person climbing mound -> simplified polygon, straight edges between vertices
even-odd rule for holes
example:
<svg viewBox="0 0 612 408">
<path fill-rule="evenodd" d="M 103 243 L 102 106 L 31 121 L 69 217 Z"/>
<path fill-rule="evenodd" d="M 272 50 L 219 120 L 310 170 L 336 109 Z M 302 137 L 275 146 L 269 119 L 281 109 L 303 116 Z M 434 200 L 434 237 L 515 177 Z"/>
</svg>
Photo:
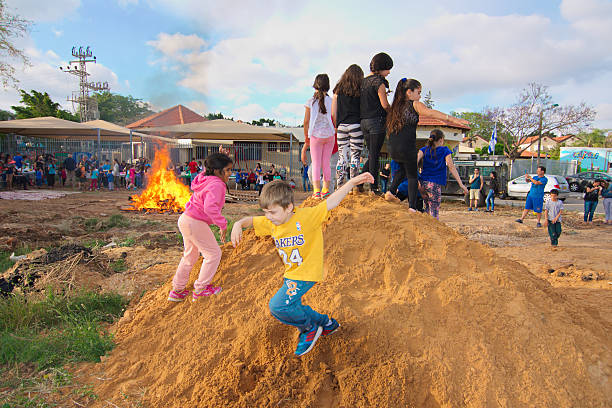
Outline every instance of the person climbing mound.
<svg viewBox="0 0 612 408">
<path fill-rule="evenodd" d="M 271 236 L 285 265 L 284 283 L 269 302 L 270 313 L 282 323 L 297 327 L 300 333 L 295 354 L 301 356 L 311 351 L 319 337 L 331 334 L 341 327 L 336 320 L 314 310 L 301 302 L 302 297 L 318 282 L 323 280 L 323 241 L 322 224 L 327 218 L 329 211 L 336 207 L 353 188 L 366 182 L 372 183 L 374 179 L 370 173 L 363 173 L 351 179 L 324 201 L 313 207 L 295 208 L 292 189 L 288 183 L 280 180 L 271 182 L 263 188 L 259 201 L 265 215 L 256 217 L 245 217 L 234 224 L 231 235 L 231 240 L 234 247 L 238 245 L 242 237 L 243 228 L 254 227 L 256 236 Z"/>
</svg>

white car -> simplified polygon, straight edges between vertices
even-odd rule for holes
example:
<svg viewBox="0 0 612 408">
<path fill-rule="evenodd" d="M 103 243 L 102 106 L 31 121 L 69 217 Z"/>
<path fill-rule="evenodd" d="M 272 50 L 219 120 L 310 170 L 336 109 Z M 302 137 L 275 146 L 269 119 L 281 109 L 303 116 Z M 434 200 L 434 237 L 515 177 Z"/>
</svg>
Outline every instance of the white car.
<svg viewBox="0 0 612 408">
<path fill-rule="evenodd" d="M 559 199 L 563 201 L 569 196 L 570 189 L 567 180 L 562 176 L 545 174 L 545 176 L 548 180 L 544 190 L 544 202 L 548 201 L 550 198 L 550 191 L 556 188 L 559 192 Z M 527 195 L 531 187 L 531 183 L 526 181 L 525 176 L 520 176 L 508 182 L 507 188 L 508 196 L 516 198 L 526 198 Z M 535 177 L 538 174 L 530 174 L 531 177 Z"/>
</svg>

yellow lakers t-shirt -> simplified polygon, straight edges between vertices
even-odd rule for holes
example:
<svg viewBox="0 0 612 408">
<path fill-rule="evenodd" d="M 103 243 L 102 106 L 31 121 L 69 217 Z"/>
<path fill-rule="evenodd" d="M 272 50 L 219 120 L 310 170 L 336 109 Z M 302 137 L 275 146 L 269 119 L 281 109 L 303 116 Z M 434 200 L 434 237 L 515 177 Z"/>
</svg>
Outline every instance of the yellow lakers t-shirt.
<svg viewBox="0 0 612 408">
<path fill-rule="evenodd" d="M 285 272 L 284 277 L 289 279 L 320 282 L 323 278 L 323 243 L 322 224 L 327 218 L 328 213 L 326 200 L 314 207 L 298 208 L 286 223 L 276 226 L 264 216 L 253 217 L 254 230 L 257 236 L 272 236 L 276 247 L 285 265 Z"/>
</svg>

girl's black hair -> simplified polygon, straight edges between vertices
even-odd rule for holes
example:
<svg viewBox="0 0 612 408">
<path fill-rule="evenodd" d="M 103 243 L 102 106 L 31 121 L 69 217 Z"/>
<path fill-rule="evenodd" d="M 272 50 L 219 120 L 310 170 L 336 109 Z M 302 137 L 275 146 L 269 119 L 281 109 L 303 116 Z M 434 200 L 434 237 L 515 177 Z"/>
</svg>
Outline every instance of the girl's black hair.
<svg viewBox="0 0 612 408">
<path fill-rule="evenodd" d="M 215 175 L 214 170 L 223 170 L 228 165 L 233 163 L 233 161 L 230 157 L 225 154 L 221 153 L 213 153 L 206 158 L 204 166 L 206 170 L 205 175 L 210 176 Z"/>
<path fill-rule="evenodd" d="M 382 52 L 375 55 L 372 59 L 370 63 L 370 69 L 372 73 L 377 73 L 384 70 L 388 70 L 392 69 L 393 65 L 393 61 L 391 57 L 387 54 Z"/>
<path fill-rule="evenodd" d="M 490 174 L 492 177 L 493 175 L 495 179 L 497 179 L 497 175 L 496 171 L 492 171 Z"/>
<path fill-rule="evenodd" d="M 432 156 L 436 158 L 436 154 L 435 143 L 440 140 L 444 138 L 444 133 L 439 129 L 435 129 L 430 132 L 430 135 L 427 144 L 428 147 L 430 152 L 432 152 Z"/>
<path fill-rule="evenodd" d="M 330 88 L 329 78 L 327 74 L 318 74 L 315 78 L 314 82 L 313 87 L 316 90 L 314 94 L 314 98 L 318 101 L 321 114 L 326 114 L 327 112 L 325 105 L 325 97 Z"/>
<path fill-rule="evenodd" d="M 388 114 L 386 123 L 387 129 L 389 133 L 398 133 L 405 124 L 406 116 L 406 110 L 408 106 L 409 100 L 405 93 L 409 89 L 413 91 L 418 88 L 421 88 L 421 83 L 415 79 L 402 78 L 398 82 L 395 90 L 394 97 L 389 114 Z"/>
<path fill-rule="evenodd" d="M 357 64 L 351 64 L 347 69 L 342 76 L 334 88 L 333 93 L 337 95 L 342 94 L 352 97 L 360 97 L 361 85 L 363 81 L 364 75 L 363 70 Z"/>
</svg>

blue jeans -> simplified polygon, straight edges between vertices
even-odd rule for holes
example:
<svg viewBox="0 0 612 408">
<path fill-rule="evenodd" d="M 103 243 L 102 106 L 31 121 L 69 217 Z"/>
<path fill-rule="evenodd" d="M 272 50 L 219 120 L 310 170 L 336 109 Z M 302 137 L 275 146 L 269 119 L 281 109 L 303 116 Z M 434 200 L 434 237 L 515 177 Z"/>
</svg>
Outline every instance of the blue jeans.
<svg viewBox="0 0 612 408">
<path fill-rule="evenodd" d="M 598 204 L 598 201 L 585 201 L 584 204 L 584 222 L 591 221 L 592 221 L 596 208 Z"/>
<path fill-rule="evenodd" d="M 301 297 L 316 284 L 316 282 L 295 280 L 284 278 L 284 284 L 271 299 L 269 302 L 269 307 L 272 315 L 282 323 L 297 327 L 302 332 L 311 330 L 313 326 L 324 326 L 330 320 L 327 315 L 320 314 L 308 306 L 301 304 Z"/>
<path fill-rule="evenodd" d="M 303 177 L 303 190 L 306 191 L 310 191 L 310 182 L 308 177 Z"/>
<path fill-rule="evenodd" d="M 492 189 L 490 189 L 486 198 L 486 202 L 487 210 L 492 209 L 490 210 L 494 210 L 494 205 L 495 197 L 494 190 Z"/>
<path fill-rule="evenodd" d="M 380 179 L 381 185 L 381 190 L 384 194 L 387 190 L 387 184 L 388 184 L 387 180 L 381 177 Z"/>
</svg>

